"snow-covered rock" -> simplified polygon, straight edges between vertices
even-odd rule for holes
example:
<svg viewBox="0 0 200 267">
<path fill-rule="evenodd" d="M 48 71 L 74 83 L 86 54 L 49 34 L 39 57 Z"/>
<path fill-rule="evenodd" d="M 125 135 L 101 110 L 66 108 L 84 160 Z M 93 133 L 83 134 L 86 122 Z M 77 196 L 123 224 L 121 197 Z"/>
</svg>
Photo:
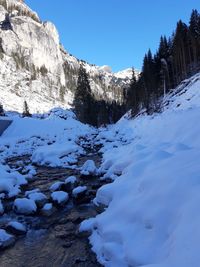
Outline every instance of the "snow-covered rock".
<svg viewBox="0 0 200 267">
<path fill-rule="evenodd" d="M 51 192 L 55 191 L 59 191 L 64 184 L 66 183 L 58 181 L 54 183 L 50 186 L 50 191 L 53 191 Z"/>
<path fill-rule="evenodd" d="M 8 247 L 14 244 L 15 243 L 15 239 L 13 235 L 8 234 L 5 230 L 1 229 L 0 230 L 0 249 L 3 249 Z"/>
<path fill-rule="evenodd" d="M 77 178 L 74 176 L 70 176 L 66 178 L 65 181 L 66 184 L 70 183 L 71 184 L 75 184 L 77 182 Z"/>
<path fill-rule="evenodd" d="M 54 207 L 53 207 L 52 203 L 46 203 L 41 210 L 42 215 L 47 216 L 51 216 L 52 215 L 54 211 Z"/>
<path fill-rule="evenodd" d="M 87 186 L 79 186 L 75 188 L 74 188 L 72 192 L 72 193 L 75 198 L 79 196 L 81 194 L 87 191 Z"/>
<path fill-rule="evenodd" d="M 15 199 L 14 204 L 14 206 L 13 206 L 16 213 L 21 214 L 30 215 L 36 213 L 37 209 L 37 207 L 34 200 L 25 198 L 17 198 L 19 199 Z"/>
<path fill-rule="evenodd" d="M 54 144 L 40 147 L 33 153 L 32 157 L 32 161 L 35 163 L 42 165 L 49 165 L 53 167 L 60 166 L 62 166 L 63 161 L 65 161 L 65 164 L 68 165 L 68 162 L 69 158 L 75 158 L 82 153 L 83 153 L 83 149 L 79 146 L 73 142 L 69 142 L 64 145 L 62 144 Z"/>
<path fill-rule="evenodd" d="M 57 192 L 53 192 L 51 195 L 52 200 L 55 204 L 59 205 L 63 206 L 62 205 L 66 204 L 67 200 L 68 202 L 69 197 L 68 193 L 67 193 L 63 191 L 55 191 Z"/>
<path fill-rule="evenodd" d="M 93 160 L 87 160 L 81 168 L 81 172 L 80 172 L 81 174 L 86 176 L 91 175 L 96 175 L 97 171 L 96 165 L 95 164 Z"/>
<path fill-rule="evenodd" d="M 91 201 L 90 197 L 87 196 L 87 186 L 79 186 L 75 188 L 74 188 L 72 192 L 73 198 L 75 204 L 80 204 L 78 205 L 88 203 Z"/>
<path fill-rule="evenodd" d="M 48 200 L 45 194 L 44 194 L 40 192 L 36 192 L 28 194 L 28 198 L 34 201 L 36 204 L 38 208 L 42 208 L 48 201 Z"/>
<path fill-rule="evenodd" d="M 23 224 L 16 221 L 12 221 L 8 223 L 6 227 L 6 230 L 12 234 L 17 235 L 21 235 L 26 234 L 27 230 L 26 226 Z"/>
</svg>

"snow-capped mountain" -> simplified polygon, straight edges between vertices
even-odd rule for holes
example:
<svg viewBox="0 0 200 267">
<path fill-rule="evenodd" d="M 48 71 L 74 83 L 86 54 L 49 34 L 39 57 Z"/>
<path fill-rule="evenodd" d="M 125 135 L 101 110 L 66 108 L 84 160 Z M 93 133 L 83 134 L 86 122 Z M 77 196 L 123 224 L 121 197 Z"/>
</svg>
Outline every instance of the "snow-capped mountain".
<svg viewBox="0 0 200 267">
<path fill-rule="evenodd" d="M 114 74 L 108 66 L 99 67 L 80 60 L 68 53 L 60 44 L 59 35 L 55 26 L 50 22 L 42 22 L 37 14 L 30 9 L 23 1 L 15 0 L 0 0 L 0 61 L 1 65 L 0 74 L 0 100 L 6 109 L 21 111 L 25 99 L 27 101 L 31 112 L 39 112 L 46 111 L 55 106 L 70 107 L 76 87 L 78 71 L 80 63 L 84 64 L 86 69 L 89 74 L 92 91 L 97 99 L 104 99 L 109 101 L 116 100 L 121 103 L 123 96 L 123 88 L 129 84 L 131 75 L 130 69 Z"/>
</svg>

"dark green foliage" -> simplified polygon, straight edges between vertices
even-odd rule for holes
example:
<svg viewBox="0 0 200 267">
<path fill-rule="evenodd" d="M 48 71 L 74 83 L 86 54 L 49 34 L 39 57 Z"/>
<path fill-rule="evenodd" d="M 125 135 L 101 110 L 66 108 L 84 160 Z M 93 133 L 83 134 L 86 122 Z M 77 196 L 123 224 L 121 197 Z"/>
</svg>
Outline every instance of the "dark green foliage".
<svg viewBox="0 0 200 267">
<path fill-rule="evenodd" d="M 145 109 L 148 114 L 156 111 L 160 111 L 161 98 L 170 90 L 174 88 L 183 80 L 194 74 L 200 70 L 200 15 L 197 10 L 193 10 L 191 15 L 189 27 L 180 20 L 177 24 L 176 30 L 168 40 L 165 36 L 161 36 L 159 46 L 157 51 L 154 56 L 149 49 L 148 53 L 144 57 L 142 72 L 138 80 L 132 79 L 130 86 L 125 95 L 126 103 L 126 110 L 132 109 L 132 114 L 136 115 L 141 109 Z"/>
<path fill-rule="evenodd" d="M 30 114 L 28 105 L 26 101 L 24 101 L 24 103 L 22 117 L 31 117 L 31 114 Z"/>
<path fill-rule="evenodd" d="M 81 64 L 79 69 L 77 87 L 75 94 L 74 101 L 74 106 L 76 115 L 78 119 L 82 122 L 92 124 L 92 125 L 96 125 L 96 120 L 97 118 L 95 116 L 93 98 L 90 86 L 88 74 L 87 74 L 85 69 L 82 64 Z"/>
<path fill-rule="evenodd" d="M 100 126 L 116 122 L 123 115 L 125 111 L 125 107 L 115 102 L 110 103 L 105 101 L 106 100 L 96 100 L 93 95 L 91 91 L 88 74 L 86 72 L 85 68 L 81 65 L 79 70 L 77 88 L 75 94 L 74 103 L 75 112 L 78 119 L 82 122 L 90 124 L 94 126 Z"/>
<path fill-rule="evenodd" d="M 0 116 L 5 116 L 5 112 L 4 111 L 3 106 L 0 102 Z"/>
<path fill-rule="evenodd" d="M 41 69 L 39 69 L 42 76 L 46 76 L 48 72 L 47 67 L 46 69 L 45 65 L 44 65 L 39 68 Z"/>
</svg>

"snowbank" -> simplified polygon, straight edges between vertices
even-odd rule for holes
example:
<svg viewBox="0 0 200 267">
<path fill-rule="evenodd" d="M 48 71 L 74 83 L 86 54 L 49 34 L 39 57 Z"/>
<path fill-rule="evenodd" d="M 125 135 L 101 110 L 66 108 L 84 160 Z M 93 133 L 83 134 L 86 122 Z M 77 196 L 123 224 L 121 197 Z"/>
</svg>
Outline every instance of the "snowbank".
<svg viewBox="0 0 200 267">
<path fill-rule="evenodd" d="M 106 267 L 123 267 L 134 266 L 169 267 L 173 266 L 178 267 L 198 266 L 200 261 L 199 248 L 200 230 L 199 232 L 200 216 L 198 211 L 200 198 L 200 182 L 199 178 L 200 168 L 199 162 L 200 154 L 200 124 L 198 123 L 200 111 L 200 103 L 193 105 L 193 101 L 180 109 L 176 109 L 174 104 L 178 99 L 173 101 L 172 109 L 168 106 L 162 114 L 150 116 L 142 116 L 134 120 L 121 119 L 116 125 L 109 127 L 108 131 L 102 130 L 96 142 L 102 141 L 104 145 L 102 149 L 103 155 L 103 163 L 99 171 L 106 177 L 114 178 L 114 182 L 99 188 L 94 202 L 108 206 L 106 210 L 95 218 L 83 222 L 79 230 L 92 230 L 90 239 L 93 249 L 96 253 L 99 261 Z"/>
</svg>

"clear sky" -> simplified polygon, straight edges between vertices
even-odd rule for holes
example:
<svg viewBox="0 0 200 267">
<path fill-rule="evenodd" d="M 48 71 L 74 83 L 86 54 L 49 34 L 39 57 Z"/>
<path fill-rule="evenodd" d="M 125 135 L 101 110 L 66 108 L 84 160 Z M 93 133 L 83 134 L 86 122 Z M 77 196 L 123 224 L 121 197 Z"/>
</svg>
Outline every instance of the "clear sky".
<svg viewBox="0 0 200 267">
<path fill-rule="evenodd" d="M 180 19 L 188 23 L 192 8 L 196 8 L 200 11 L 200 0 L 169 0 L 165 1 L 161 0 L 72 0 L 59 0 L 55 1 L 51 0 L 24 0 L 28 5 L 38 13 L 42 20 L 50 20 L 55 24 L 59 32 L 61 42 L 67 51 L 79 58 L 98 65 L 110 65 L 115 72 L 132 66 L 139 69 L 141 68 L 143 57 L 146 52 L 150 47 L 154 53 L 157 48 L 161 34 L 169 36 L 175 28 L 176 22 Z"/>
</svg>

